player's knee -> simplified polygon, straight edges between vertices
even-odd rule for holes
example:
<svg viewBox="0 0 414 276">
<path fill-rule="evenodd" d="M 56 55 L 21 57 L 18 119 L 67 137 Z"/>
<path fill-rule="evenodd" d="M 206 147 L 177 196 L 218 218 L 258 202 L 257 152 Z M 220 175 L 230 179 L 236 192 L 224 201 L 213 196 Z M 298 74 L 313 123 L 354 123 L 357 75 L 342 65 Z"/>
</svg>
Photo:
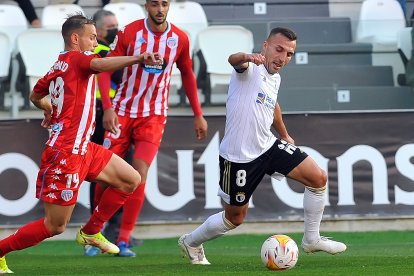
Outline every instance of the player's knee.
<svg viewBox="0 0 414 276">
<path fill-rule="evenodd" d="M 311 185 L 307 185 L 307 186 L 315 188 L 322 188 L 326 186 L 327 180 L 327 175 L 325 171 L 321 169 L 320 169 L 318 173 L 312 177 L 311 183 L 308 183 Z"/>
<path fill-rule="evenodd" d="M 129 180 L 126 184 L 125 190 L 128 192 L 133 192 L 138 186 L 141 182 L 141 177 L 139 173 L 135 170 L 134 171 L 131 176 Z"/>
<path fill-rule="evenodd" d="M 235 214 L 237 215 L 233 215 L 226 219 L 229 221 L 230 223 L 236 227 L 240 225 L 244 222 L 244 215 L 242 214 Z"/>
<path fill-rule="evenodd" d="M 322 187 L 326 186 L 327 180 L 327 173 L 323 170 L 321 168 L 317 182 L 317 186 L 318 188 L 322 188 Z"/>
<path fill-rule="evenodd" d="M 64 223 L 60 224 L 57 224 L 47 225 L 47 228 L 50 234 L 54 236 L 57 235 L 61 234 L 65 231 L 66 227 L 66 224 Z"/>
</svg>

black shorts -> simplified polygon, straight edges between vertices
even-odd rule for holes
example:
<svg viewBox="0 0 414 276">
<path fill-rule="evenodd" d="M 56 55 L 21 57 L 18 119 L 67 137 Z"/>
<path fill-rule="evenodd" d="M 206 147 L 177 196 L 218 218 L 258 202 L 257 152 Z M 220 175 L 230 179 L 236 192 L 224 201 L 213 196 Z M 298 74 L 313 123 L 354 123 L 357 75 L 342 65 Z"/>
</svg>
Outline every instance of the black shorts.
<svg viewBox="0 0 414 276">
<path fill-rule="evenodd" d="M 219 160 L 220 166 L 220 189 L 218 194 L 226 203 L 231 205 L 242 206 L 247 203 L 258 185 L 263 178 L 265 174 L 272 175 L 278 173 L 285 176 L 302 162 L 308 155 L 297 147 L 282 140 L 277 139 L 273 146 L 267 151 L 253 161 L 246 163 L 237 163 L 226 160 L 220 156 Z"/>
</svg>

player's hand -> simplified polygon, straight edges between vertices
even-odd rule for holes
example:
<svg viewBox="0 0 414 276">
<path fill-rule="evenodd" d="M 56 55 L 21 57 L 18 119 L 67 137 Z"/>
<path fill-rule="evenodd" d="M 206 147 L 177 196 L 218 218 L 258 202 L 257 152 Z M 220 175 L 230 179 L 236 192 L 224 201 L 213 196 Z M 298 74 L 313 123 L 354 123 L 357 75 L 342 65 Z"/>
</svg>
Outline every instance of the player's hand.
<svg viewBox="0 0 414 276">
<path fill-rule="evenodd" d="M 294 145 L 295 143 L 294 139 L 289 135 L 288 135 L 284 137 L 281 137 L 279 138 L 289 143 Z"/>
<path fill-rule="evenodd" d="M 109 109 L 104 110 L 103 121 L 103 127 L 108 131 L 114 134 L 116 134 L 118 130 L 119 123 L 117 114 L 115 112 L 112 108 L 107 108 Z"/>
<path fill-rule="evenodd" d="M 142 54 L 143 58 L 143 63 L 147 65 L 160 65 L 164 62 L 162 57 L 160 53 L 156 52 L 155 53 L 149 52 L 145 52 Z"/>
<path fill-rule="evenodd" d="M 196 138 L 199 140 L 201 140 L 207 137 L 207 133 L 208 127 L 207 121 L 205 120 L 203 116 L 198 116 L 194 118 L 194 129 L 195 127 Z"/>
<path fill-rule="evenodd" d="M 41 123 L 41 126 L 45 128 L 49 128 L 52 116 L 53 111 L 52 109 L 50 110 L 44 110 L 44 118 Z"/>
<path fill-rule="evenodd" d="M 258 53 L 251 53 L 253 54 L 249 54 L 248 57 L 249 61 L 257 65 L 264 64 L 265 62 L 265 58 L 262 54 Z"/>
</svg>

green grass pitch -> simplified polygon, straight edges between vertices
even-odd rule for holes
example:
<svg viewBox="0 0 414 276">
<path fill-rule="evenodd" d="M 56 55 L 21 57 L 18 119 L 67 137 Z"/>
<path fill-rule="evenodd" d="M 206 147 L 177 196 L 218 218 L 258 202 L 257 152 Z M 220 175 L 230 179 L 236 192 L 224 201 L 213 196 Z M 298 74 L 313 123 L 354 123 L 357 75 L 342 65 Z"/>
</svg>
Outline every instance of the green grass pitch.
<svg viewBox="0 0 414 276">
<path fill-rule="evenodd" d="M 193 275 L 197 274 L 210 275 L 267 275 L 281 273 L 285 275 L 316 275 L 320 276 L 333 275 L 414 275 L 414 232 L 394 232 L 323 233 L 347 244 L 348 248 L 345 253 L 333 256 L 325 253 L 306 254 L 301 249 L 298 262 L 293 269 L 281 272 L 267 270 L 261 263 L 260 250 L 263 241 L 270 235 L 230 235 L 205 243 L 205 249 L 206 255 L 212 266 L 192 266 L 182 256 L 177 244 L 177 238 L 169 239 L 145 240 L 143 245 L 132 248 L 137 254 L 137 258 L 123 258 L 102 254 L 96 257 L 84 257 L 82 248 L 73 241 L 46 241 L 37 246 L 21 251 L 11 253 L 7 255 L 8 266 L 18 275 Z M 288 234 L 296 241 L 300 248 L 301 234 Z"/>
</svg>

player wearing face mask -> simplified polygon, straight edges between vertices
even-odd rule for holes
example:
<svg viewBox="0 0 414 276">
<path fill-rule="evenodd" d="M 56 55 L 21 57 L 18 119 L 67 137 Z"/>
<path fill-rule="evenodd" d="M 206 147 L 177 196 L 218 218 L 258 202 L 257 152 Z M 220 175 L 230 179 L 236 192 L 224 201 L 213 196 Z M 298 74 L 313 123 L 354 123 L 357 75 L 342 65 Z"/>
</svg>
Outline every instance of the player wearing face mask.
<svg viewBox="0 0 414 276">
<path fill-rule="evenodd" d="M 99 10 L 94 14 L 93 18 L 96 24 L 98 46 L 95 49 L 95 53 L 99 54 L 102 58 L 106 56 L 110 50 L 110 46 L 114 41 L 118 31 L 118 22 L 114 14 L 110 11 L 103 10 Z M 116 85 L 120 78 L 120 70 L 111 75 L 111 87 L 105 87 L 105 82 L 101 82 L 98 77 L 98 89 L 97 98 L 101 100 L 101 95 L 100 90 L 106 91 L 110 90 L 109 94 L 112 99 L 114 95 L 116 90 Z M 105 102 L 105 99 L 102 99 L 103 110 L 112 106 L 110 102 Z M 103 131 L 101 136 L 103 137 Z M 99 123 L 101 123 L 101 119 Z"/>
</svg>

